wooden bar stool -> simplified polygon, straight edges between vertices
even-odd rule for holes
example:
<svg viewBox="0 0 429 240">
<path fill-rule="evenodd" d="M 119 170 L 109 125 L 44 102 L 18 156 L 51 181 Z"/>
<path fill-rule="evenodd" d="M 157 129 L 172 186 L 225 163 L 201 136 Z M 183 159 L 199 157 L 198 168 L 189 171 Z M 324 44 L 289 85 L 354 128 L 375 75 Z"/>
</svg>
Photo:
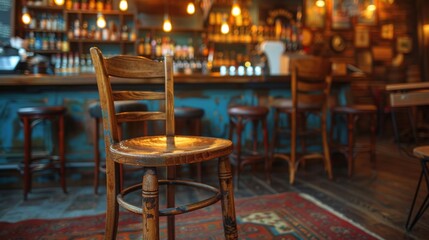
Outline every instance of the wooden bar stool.
<svg viewBox="0 0 429 240">
<path fill-rule="evenodd" d="M 414 226 L 424 213 L 429 207 L 429 146 L 422 146 L 414 148 L 413 152 L 416 157 L 420 159 L 422 169 L 412 203 L 407 220 L 406 225 L 406 230 L 411 231 Z M 419 196 L 420 188 L 422 185 L 426 185 L 426 195 L 424 199 L 421 204 L 420 208 L 414 213 L 414 208 L 416 205 L 417 200 Z M 414 214 L 414 218 L 411 220 L 413 214 Z"/>
<path fill-rule="evenodd" d="M 93 145 L 94 159 L 95 166 L 94 169 L 94 193 L 98 194 L 99 177 L 100 171 L 105 173 L 105 165 L 100 165 L 100 152 L 98 142 L 99 144 L 99 135 L 100 123 L 102 118 L 102 114 L 101 107 L 99 102 L 94 102 L 89 105 L 89 114 L 93 119 L 94 127 L 93 136 L 92 136 L 94 147 Z M 145 104 L 135 101 L 125 101 L 123 102 L 119 102 L 115 103 L 115 112 L 119 113 L 122 112 L 130 112 L 147 111 L 147 107 Z M 144 135 L 147 135 L 147 129 L 144 123 L 143 127 Z M 119 126 L 120 135 L 122 138 L 122 132 Z M 121 186 L 124 184 L 121 182 Z"/>
<path fill-rule="evenodd" d="M 204 114 L 204 109 L 191 107 L 175 107 L 174 112 L 175 116 L 176 134 L 187 135 L 197 136 L 201 136 L 201 128 L 202 126 L 201 121 Z M 198 181 L 202 182 L 202 167 L 201 163 L 196 163 L 197 171 L 197 177 Z"/>
<path fill-rule="evenodd" d="M 292 98 L 287 98 L 277 99 L 272 105 L 274 112 L 274 120 L 273 139 L 271 149 L 271 156 L 273 159 L 278 158 L 287 161 L 289 166 L 289 180 L 290 184 L 294 183 L 296 173 L 300 163 L 308 159 L 323 159 L 324 163 L 324 170 L 327 172 L 329 179 L 333 179 L 332 167 L 329 148 L 329 141 L 327 129 L 327 115 L 329 108 L 329 98 L 332 79 L 330 72 L 331 66 L 329 62 L 319 57 L 308 57 L 310 58 L 297 59 L 291 62 L 291 92 Z M 281 120 L 281 116 L 286 116 L 289 124 L 282 124 Z M 308 125 L 309 119 L 314 119 L 314 122 Z"/>
<path fill-rule="evenodd" d="M 348 175 L 352 177 L 354 166 L 354 158 L 359 153 L 369 153 L 373 169 L 375 169 L 376 155 L 376 145 L 377 115 L 378 111 L 376 105 L 371 103 L 373 96 L 365 97 L 361 94 L 372 95 L 368 85 L 362 84 L 352 84 L 348 103 L 344 106 L 335 106 L 332 108 L 331 127 L 331 147 L 342 153 L 346 156 L 348 163 Z M 369 141 L 357 141 L 355 136 L 358 128 L 358 121 L 364 118 L 369 118 Z M 341 117 L 345 120 L 347 128 L 347 144 L 342 143 L 339 135 L 341 130 L 336 126 L 340 126 L 337 121 Z M 334 136 L 334 131 L 337 131 L 337 136 Z"/>
<path fill-rule="evenodd" d="M 266 120 L 269 110 L 267 107 L 261 106 L 235 106 L 228 109 L 229 119 L 229 139 L 235 139 L 234 151 L 231 155 L 231 163 L 236 166 L 234 170 L 235 178 L 235 185 L 238 189 L 239 180 L 239 176 L 245 165 L 252 164 L 263 161 L 265 165 L 265 171 L 267 182 L 271 183 L 271 162 L 268 154 L 269 148 L 267 122 Z M 247 149 L 242 147 L 243 138 L 242 137 L 243 133 L 248 122 L 252 122 L 252 149 Z M 260 123 L 263 136 L 262 135 L 263 152 L 259 150 L 258 132 L 259 134 L 258 127 Z"/>
<path fill-rule="evenodd" d="M 175 135 L 173 61 L 171 56 L 167 56 L 161 61 L 155 61 L 142 57 L 124 55 L 105 58 L 98 48 L 94 47 L 89 50 L 94 64 L 103 117 L 103 123 L 105 136 L 107 192 L 107 203 L 105 239 L 115 239 L 118 226 L 119 206 L 142 216 L 143 239 L 159 239 L 159 216 L 167 216 L 168 239 L 174 239 L 175 225 L 175 215 L 181 214 L 200 209 L 221 201 L 224 232 L 225 239 L 238 239 L 231 168 L 229 156 L 233 149 L 231 140 L 207 137 Z M 220 189 L 199 182 L 176 179 L 176 166 L 214 160 L 218 159 L 218 178 Z M 118 122 L 143 121 L 164 121 L 165 135 L 137 137 L 125 140 L 120 140 L 118 132 Z M 113 91 L 110 82 L 111 77 L 126 79 L 138 79 L 142 82 L 146 80 L 164 82 L 164 91 Z M 114 101 L 141 100 L 160 101 L 164 107 L 157 111 L 115 113 L 114 108 Z M 185 205 L 175 206 L 175 185 L 184 185 L 213 193 L 210 197 Z M 144 172 L 141 183 L 129 187 L 125 189 L 120 189 L 119 165 L 128 165 L 143 168 Z M 159 209 L 159 184 L 167 185 L 166 209 Z M 139 192 L 133 196 L 141 196 L 140 205 L 132 204 L 126 196 L 133 192 Z M 157 170 L 158 166 L 167 168 L 167 175 L 165 180 L 159 180 Z"/>
<path fill-rule="evenodd" d="M 64 117 L 66 112 L 66 108 L 62 106 L 44 106 L 42 107 L 27 107 L 18 109 L 18 115 L 23 124 L 24 132 L 24 160 L 23 164 L 20 164 L 20 169 L 24 176 L 24 200 L 27 200 L 27 196 L 32 187 L 32 174 L 33 172 L 50 168 L 59 168 L 62 189 L 66 194 L 65 156 L 64 158 L 65 151 L 64 140 Z M 53 122 L 58 122 L 58 134 L 57 155 L 41 156 L 32 156 L 32 128 L 40 121 L 49 120 Z M 59 166 L 56 165 L 58 161 Z"/>
</svg>

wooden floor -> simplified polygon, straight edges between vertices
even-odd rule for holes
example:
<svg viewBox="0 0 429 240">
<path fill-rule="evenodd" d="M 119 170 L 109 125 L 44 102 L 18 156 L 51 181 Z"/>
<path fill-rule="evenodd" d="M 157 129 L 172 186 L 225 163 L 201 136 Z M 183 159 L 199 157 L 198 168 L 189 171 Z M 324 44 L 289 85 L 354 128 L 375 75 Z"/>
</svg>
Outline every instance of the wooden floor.
<svg viewBox="0 0 429 240">
<path fill-rule="evenodd" d="M 414 194 L 421 168 L 419 164 L 419 160 L 407 155 L 406 151 L 410 151 L 416 145 L 408 145 L 401 149 L 390 139 L 377 141 L 377 163 L 376 170 L 372 170 L 368 155 L 357 155 L 355 173 L 350 179 L 347 175 L 347 165 L 342 155 L 333 153 L 333 164 L 334 180 L 328 180 L 321 161 L 315 160 L 308 162 L 306 168 L 300 168 L 297 174 L 297 179 L 295 184 L 291 186 L 288 182 L 288 168 L 286 163 L 279 160 L 274 163 L 271 186 L 266 183 L 262 165 L 258 166 L 255 170 L 249 167 L 242 172 L 239 188 L 235 193 L 235 197 L 239 198 L 292 191 L 307 193 L 373 232 L 386 239 L 429 239 L 429 211 L 425 214 L 415 226 L 412 232 L 405 232 L 405 224 Z M 203 182 L 216 184 L 216 166 L 214 162 L 203 164 L 204 171 Z M 77 181 L 73 178 L 68 181 L 69 186 L 85 184 L 90 187 L 92 183 L 92 169 L 87 169 L 87 176 L 85 181 Z M 195 171 L 191 168 L 185 168 L 177 172 L 181 175 L 185 175 Z M 424 193 L 419 196 L 420 203 L 426 194 L 426 186 L 424 186 Z M 192 194 L 184 192 L 179 193 L 183 196 Z M 100 192 L 104 192 L 102 186 Z M 19 199 L 21 195 L 19 190 Z"/>
<path fill-rule="evenodd" d="M 429 239 L 429 211 L 424 215 L 410 232 L 405 231 L 405 225 L 420 174 L 421 170 L 419 160 L 410 156 L 409 152 L 416 145 L 408 145 L 399 147 L 390 140 L 379 140 L 377 144 L 377 156 L 376 171 L 372 169 L 368 155 L 357 155 L 355 173 L 353 177 L 347 177 L 347 163 L 341 154 L 333 154 L 334 181 L 328 180 L 321 161 L 308 162 L 306 168 L 299 168 L 296 182 L 292 187 L 288 182 L 287 164 L 281 161 L 275 162 L 271 187 L 265 183 L 262 171 L 252 175 L 252 169 L 247 170 L 248 174 L 241 181 L 240 190 L 236 192 L 236 197 L 290 191 L 308 193 L 373 232 L 386 239 Z M 424 183 L 422 194 L 418 195 L 420 204 L 428 192 Z"/>
</svg>

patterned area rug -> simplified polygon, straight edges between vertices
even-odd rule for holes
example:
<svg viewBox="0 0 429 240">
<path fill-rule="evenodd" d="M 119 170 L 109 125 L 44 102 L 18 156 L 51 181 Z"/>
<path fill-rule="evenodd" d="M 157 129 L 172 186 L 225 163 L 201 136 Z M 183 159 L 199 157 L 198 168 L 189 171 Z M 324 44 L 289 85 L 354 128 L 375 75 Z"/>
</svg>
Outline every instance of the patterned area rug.
<svg viewBox="0 0 429 240">
<path fill-rule="evenodd" d="M 353 223 L 334 211 L 307 195 L 295 193 L 284 193 L 280 194 L 261 196 L 235 200 L 239 234 L 239 239 L 363 239 L 379 239 L 378 236 Z M 14 223 L 0 222 L 0 239 L 103 239 L 104 227 L 104 214 L 94 216 L 52 220 L 30 220 Z M 195 211 L 191 213 L 176 216 L 176 239 L 224 239 L 222 226 L 220 204 L 211 207 Z M 140 216 L 129 213 L 121 212 L 118 239 L 141 239 L 140 225 Z M 161 239 L 166 239 L 165 226 L 165 218 L 161 217 Z"/>
</svg>

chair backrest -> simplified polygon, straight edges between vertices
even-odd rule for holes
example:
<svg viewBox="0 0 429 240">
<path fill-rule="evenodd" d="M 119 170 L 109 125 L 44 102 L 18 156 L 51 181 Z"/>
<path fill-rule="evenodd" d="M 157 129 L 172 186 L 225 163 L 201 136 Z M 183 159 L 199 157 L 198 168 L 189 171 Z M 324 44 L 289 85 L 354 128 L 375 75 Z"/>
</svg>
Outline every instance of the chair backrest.
<svg viewBox="0 0 429 240">
<path fill-rule="evenodd" d="M 106 58 L 98 48 L 92 47 L 90 51 L 95 70 L 102 112 L 102 116 L 106 149 L 112 144 L 120 141 L 118 133 L 118 124 L 125 122 L 153 120 L 161 120 L 165 121 L 165 133 L 167 137 L 174 136 L 175 131 L 174 126 L 174 99 L 173 64 L 171 56 L 166 56 L 162 62 L 154 61 L 143 57 L 122 55 Z M 111 81 L 113 78 L 118 81 L 126 79 L 146 79 L 152 81 L 159 81 L 164 84 L 164 91 L 112 91 Z M 141 112 L 125 112 L 115 113 L 114 101 L 124 101 L 126 100 L 157 100 L 164 101 L 164 110 Z"/>
<path fill-rule="evenodd" d="M 291 64 L 292 70 L 291 82 L 292 102 L 294 107 L 305 106 L 318 106 L 321 108 L 325 108 L 329 105 L 327 102 L 329 98 L 331 84 L 332 80 L 331 74 L 331 66 L 330 62 L 322 58 L 316 57 L 310 57 L 306 58 L 293 60 Z"/>
</svg>

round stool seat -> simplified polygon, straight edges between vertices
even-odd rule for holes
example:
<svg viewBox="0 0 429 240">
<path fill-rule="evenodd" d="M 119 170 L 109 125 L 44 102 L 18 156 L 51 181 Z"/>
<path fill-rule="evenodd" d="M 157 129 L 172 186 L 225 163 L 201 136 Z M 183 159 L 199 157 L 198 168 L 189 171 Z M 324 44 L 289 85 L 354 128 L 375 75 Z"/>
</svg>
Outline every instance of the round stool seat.
<svg viewBox="0 0 429 240">
<path fill-rule="evenodd" d="M 66 108 L 62 106 L 41 106 L 39 107 L 29 107 L 19 108 L 17 112 L 18 112 L 19 116 L 29 116 L 50 115 L 58 115 L 63 114 L 66 112 Z"/>
<path fill-rule="evenodd" d="M 146 111 L 148 107 L 144 104 L 137 101 L 119 101 L 121 102 L 116 102 L 114 103 L 115 107 L 115 112 L 125 112 L 142 111 Z M 101 118 L 102 116 L 100 103 L 98 102 L 94 102 L 89 105 L 89 113 L 91 117 L 96 118 Z"/>
<path fill-rule="evenodd" d="M 259 116 L 265 116 L 268 114 L 269 110 L 267 107 L 261 106 L 236 106 L 228 109 L 228 114 L 232 115 L 241 116 L 246 116 L 250 117 Z"/>
<path fill-rule="evenodd" d="M 363 113 L 368 113 L 375 112 L 377 111 L 377 107 L 375 105 L 371 104 L 360 104 L 358 105 L 342 106 L 338 106 L 333 108 L 333 111 L 349 113 L 356 113 L 354 114 Z"/>
<path fill-rule="evenodd" d="M 202 118 L 204 114 L 204 110 L 200 108 L 186 107 L 178 107 L 174 109 L 174 111 L 175 117 L 180 118 Z"/>
</svg>

